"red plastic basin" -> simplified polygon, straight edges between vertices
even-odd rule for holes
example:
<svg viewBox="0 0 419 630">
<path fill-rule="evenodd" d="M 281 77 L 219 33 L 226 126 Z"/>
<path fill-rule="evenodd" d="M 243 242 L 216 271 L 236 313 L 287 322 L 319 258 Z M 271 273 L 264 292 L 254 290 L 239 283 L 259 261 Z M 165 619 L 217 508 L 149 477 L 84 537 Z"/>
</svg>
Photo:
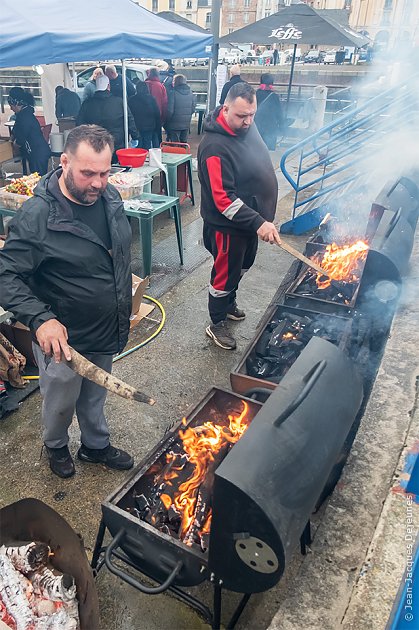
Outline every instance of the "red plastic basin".
<svg viewBox="0 0 419 630">
<path fill-rule="evenodd" d="M 148 150 L 140 148 L 129 148 L 123 149 L 116 150 L 117 157 L 120 164 L 122 166 L 140 167 L 144 164 L 147 154 L 148 154 Z"/>
</svg>

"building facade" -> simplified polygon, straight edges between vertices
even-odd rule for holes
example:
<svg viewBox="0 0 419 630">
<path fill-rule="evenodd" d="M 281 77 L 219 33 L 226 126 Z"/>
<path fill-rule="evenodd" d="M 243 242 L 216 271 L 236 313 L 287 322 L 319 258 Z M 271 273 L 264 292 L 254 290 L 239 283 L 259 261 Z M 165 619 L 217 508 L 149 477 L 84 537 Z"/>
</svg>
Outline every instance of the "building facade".
<svg viewBox="0 0 419 630">
<path fill-rule="evenodd" d="M 350 26 L 358 31 L 365 31 L 379 48 L 391 48 L 400 45 L 419 45 L 419 0 L 303 0 L 315 9 L 345 9 L 348 13 Z M 220 35 L 225 35 L 254 22 L 269 16 L 285 6 L 293 4 L 296 0 L 222 0 L 222 6 L 220 22 Z M 136 0 L 138 4 L 155 13 L 162 11 L 173 11 L 204 28 L 211 28 L 211 16 L 212 0 Z"/>
</svg>

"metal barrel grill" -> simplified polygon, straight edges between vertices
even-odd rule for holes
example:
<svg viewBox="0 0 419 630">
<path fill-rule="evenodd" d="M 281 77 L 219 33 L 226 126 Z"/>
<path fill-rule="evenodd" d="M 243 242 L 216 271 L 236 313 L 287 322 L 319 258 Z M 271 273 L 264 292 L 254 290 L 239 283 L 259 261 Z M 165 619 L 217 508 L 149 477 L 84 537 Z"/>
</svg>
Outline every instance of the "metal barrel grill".
<svg viewBox="0 0 419 630">
<path fill-rule="evenodd" d="M 227 628 L 233 628 L 252 593 L 267 591 L 280 580 L 299 541 L 302 553 L 310 540 L 310 515 L 334 486 L 349 453 L 388 334 L 413 243 L 419 207 L 419 193 L 413 175 L 388 184 L 372 206 L 367 227 L 368 252 L 360 258 L 357 273 L 350 281 L 335 281 L 320 287 L 321 279 L 304 265 L 293 264 L 230 380 L 235 393 L 213 388 L 184 420 L 173 426 L 124 483 L 102 503 L 102 517 L 91 566 L 98 571 L 104 564 L 113 573 L 145 594 L 157 594 L 168 590 L 200 612 L 216 628 L 220 628 L 222 588 L 244 594 Z M 191 457 L 183 458 L 191 431 L 197 439 L 205 435 L 207 422 L 217 425 L 223 435 L 232 435 L 238 416 L 247 423 L 238 440 L 229 439 L 209 460 L 193 491 L 194 506 L 187 524 L 177 502 L 200 466 L 191 474 Z M 325 226 L 307 243 L 305 254 L 323 256 L 329 243 L 333 243 L 333 230 Z M 211 581 L 214 599 L 212 609 L 184 589 Z M 110 544 L 102 546 L 106 530 L 112 537 Z M 135 570 L 135 576 L 125 570 L 125 564 Z M 339 232 L 345 241 L 345 223 Z M 158 583 L 152 587 L 142 576 Z"/>
<path fill-rule="evenodd" d="M 0 545 L 19 542 L 38 541 L 48 544 L 54 553 L 52 564 L 58 571 L 72 575 L 75 580 L 77 588 L 77 597 L 79 604 L 79 614 L 81 630 L 97 630 L 101 627 L 99 616 L 99 605 L 94 578 L 83 547 L 83 541 L 63 518 L 51 508 L 38 499 L 26 498 L 0 509 Z"/>
<path fill-rule="evenodd" d="M 306 528 L 313 510 L 339 454 L 362 401 L 362 381 L 351 361 L 334 345 L 322 339 L 313 338 L 307 346 L 304 355 L 297 360 L 282 381 L 281 388 L 272 394 L 265 404 L 214 388 L 186 418 L 186 424 L 178 423 L 159 443 L 137 468 L 129 479 L 102 504 L 102 522 L 92 564 L 98 566 L 104 531 L 108 529 L 113 538 L 100 565 L 105 563 L 109 570 L 140 590 L 152 594 L 169 589 L 196 608 L 218 627 L 220 608 L 218 604 L 221 587 L 240 593 L 250 594 L 267 590 L 278 582 L 300 538 L 307 535 Z M 169 532 L 165 525 L 159 528 L 147 521 L 134 497 L 150 502 L 153 475 L 149 472 L 164 465 L 178 438 L 179 430 L 193 426 L 198 427 L 208 420 L 231 414 L 232 409 L 239 410 L 245 402 L 248 407 L 249 427 L 237 443 L 232 446 L 213 472 L 210 501 L 212 509 L 212 520 L 206 548 L 202 549 L 197 543 L 187 544 Z M 214 612 L 209 612 L 202 603 L 178 588 L 197 585 L 205 580 L 214 582 Z M 150 587 L 128 574 L 114 563 L 115 558 L 122 559 L 142 573 L 160 584 L 155 587 Z M 293 498 L 287 494 L 293 485 Z"/>
</svg>

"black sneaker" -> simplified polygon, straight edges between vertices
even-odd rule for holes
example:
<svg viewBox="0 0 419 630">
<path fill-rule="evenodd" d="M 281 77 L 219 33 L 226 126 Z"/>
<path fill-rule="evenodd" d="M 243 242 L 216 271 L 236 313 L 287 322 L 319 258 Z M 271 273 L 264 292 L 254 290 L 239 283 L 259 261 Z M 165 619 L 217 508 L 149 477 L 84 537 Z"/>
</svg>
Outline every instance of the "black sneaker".
<svg viewBox="0 0 419 630">
<path fill-rule="evenodd" d="M 238 307 L 236 301 L 234 301 L 234 302 L 229 308 L 227 312 L 227 318 L 235 321 L 239 321 L 244 320 L 246 316 L 245 312 Z"/>
<path fill-rule="evenodd" d="M 68 446 L 66 446 L 59 448 L 51 448 L 45 445 L 45 446 L 49 460 L 50 467 L 53 473 L 62 478 L 69 478 L 75 474 L 75 467 L 74 462 L 69 451 Z"/>
<path fill-rule="evenodd" d="M 103 449 L 90 449 L 82 444 L 77 452 L 77 456 L 82 462 L 95 463 L 101 463 L 112 469 L 123 470 L 127 470 L 132 468 L 134 464 L 134 460 L 128 453 L 109 444 L 108 446 Z"/>
<path fill-rule="evenodd" d="M 224 320 L 216 324 L 209 325 L 206 329 L 206 333 L 214 342 L 218 346 L 224 349 L 229 350 L 234 350 L 236 347 L 236 342 L 234 338 L 228 329 Z"/>
</svg>

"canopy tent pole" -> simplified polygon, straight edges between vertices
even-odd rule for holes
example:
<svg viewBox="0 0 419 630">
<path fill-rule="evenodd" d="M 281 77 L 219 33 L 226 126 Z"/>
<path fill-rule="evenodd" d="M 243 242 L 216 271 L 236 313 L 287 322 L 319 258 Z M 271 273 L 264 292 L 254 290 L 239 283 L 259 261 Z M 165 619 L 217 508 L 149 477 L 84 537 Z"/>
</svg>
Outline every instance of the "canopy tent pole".
<svg viewBox="0 0 419 630">
<path fill-rule="evenodd" d="M 124 130 L 125 148 L 128 148 L 128 112 L 127 97 L 126 74 L 126 70 L 125 59 L 122 59 L 122 83 L 123 101 L 124 123 Z"/>
<path fill-rule="evenodd" d="M 208 98 L 209 112 L 216 108 L 217 83 L 217 73 L 219 50 L 220 26 L 220 20 L 221 0 L 213 0 L 211 10 L 211 23 L 213 38 L 212 61 L 209 65 L 209 91 Z"/>
<path fill-rule="evenodd" d="M 73 89 L 76 93 L 77 91 L 77 77 L 75 69 L 75 64 L 73 61 L 71 64 L 71 73 L 72 77 Z"/>
<path fill-rule="evenodd" d="M 297 44 L 294 44 L 292 60 L 291 65 L 290 77 L 288 87 L 286 106 L 286 116 L 288 115 L 289 103 L 290 99 L 293 80 L 294 71 L 295 65 L 297 48 Z"/>
</svg>

